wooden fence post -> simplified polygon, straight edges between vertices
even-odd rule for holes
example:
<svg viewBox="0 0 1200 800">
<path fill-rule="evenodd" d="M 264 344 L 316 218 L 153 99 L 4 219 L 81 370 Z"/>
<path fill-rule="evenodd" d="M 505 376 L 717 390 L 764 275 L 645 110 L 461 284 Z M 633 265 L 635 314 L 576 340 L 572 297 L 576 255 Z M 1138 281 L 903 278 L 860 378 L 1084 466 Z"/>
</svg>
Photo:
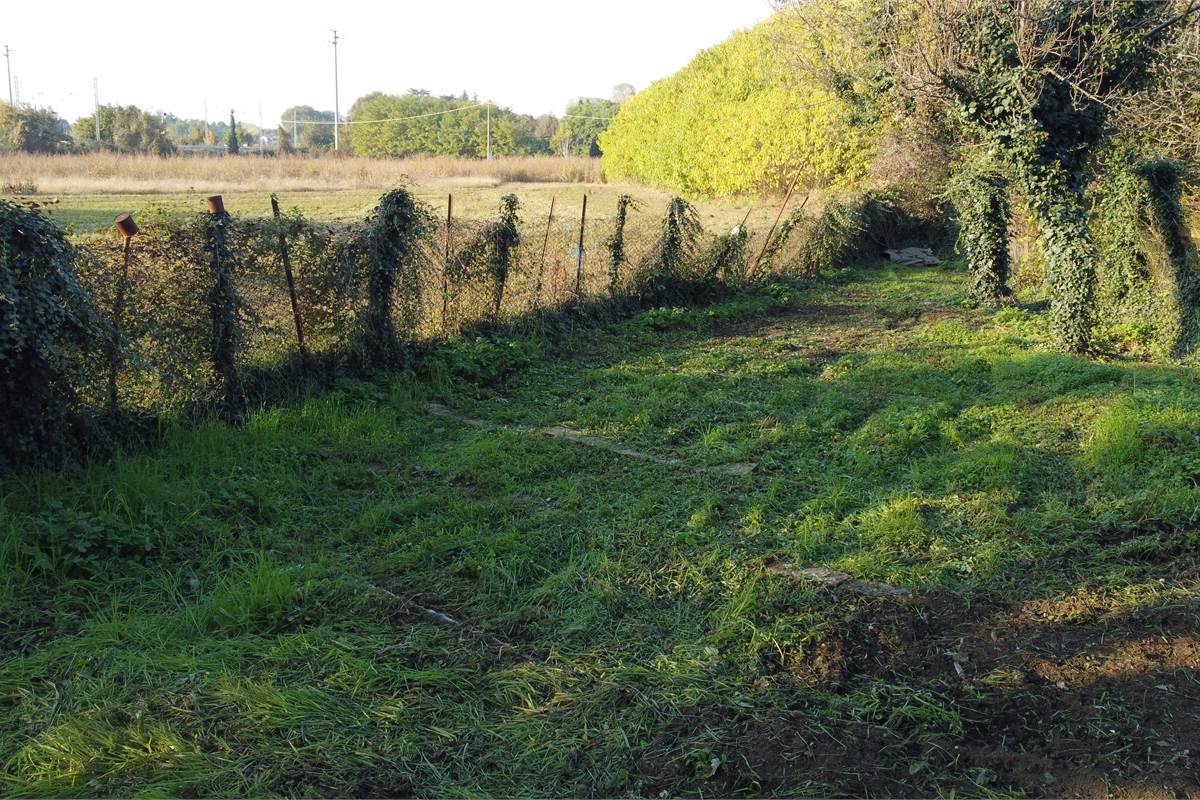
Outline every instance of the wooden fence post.
<svg viewBox="0 0 1200 800">
<path fill-rule="evenodd" d="M 225 209 L 220 194 L 207 198 L 208 209 L 213 218 L 211 237 L 212 260 L 208 298 L 212 329 L 210 352 L 226 412 L 238 417 L 244 409 L 244 398 L 237 367 L 236 354 L 239 335 L 237 316 L 238 304 L 231 267 L 228 262 L 227 231 L 230 218 Z"/>
<path fill-rule="evenodd" d="M 129 276 L 132 237 L 140 231 L 130 212 L 125 212 L 118 215 L 115 220 L 115 225 L 123 237 L 123 265 L 114 300 L 113 317 L 113 330 L 110 357 L 110 369 L 108 391 L 109 412 L 115 415 L 119 409 L 118 390 L 118 375 L 122 360 L 121 355 L 121 333 Z"/>
</svg>

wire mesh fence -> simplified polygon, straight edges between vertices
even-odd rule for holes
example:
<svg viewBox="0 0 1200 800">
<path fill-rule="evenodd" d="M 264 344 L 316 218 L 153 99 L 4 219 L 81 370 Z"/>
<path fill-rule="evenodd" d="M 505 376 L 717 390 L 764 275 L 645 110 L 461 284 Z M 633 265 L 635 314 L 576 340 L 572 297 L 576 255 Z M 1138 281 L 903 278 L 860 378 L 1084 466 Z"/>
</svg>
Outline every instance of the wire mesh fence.
<svg viewBox="0 0 1200 800">
<path fill-rule="evenodd" d="M 561 207 L 550 217 L 525 214 L 518 204 L 513 208 L 512 239 L 504 253 L 497 254 L 504 213 L 489 219 L 435 218 L 430 211 L 410 263 L 397 273 L 395 288 L 389 289 L 389 319 L 404 346 L 418 346 L 484 327 L 535 324 L 543 315 L 574 307 L 612 302 L 658 303 L 672 301 L 662 290 L 663 247 L 678 247 L 675 282 L 739 284 L 753 279 L 754 263 L 768 234 L 766 227 L 717 232 L 694 229 L 684 241 L 668 243 L 667 208 L 636 208 L 619 227 L 617 209 L 592 207 L 583 221 L 578 208 Z M 253 393 L 265 379 L 355 363 L 369 326 L 371 272 L 380 268 L 371 252 L 372 221 L 340 225 L 316 223 L 291 210 L 277 219 L 230 219 L 224 233 L 236 307 L 228 310 L 237 333 L 233 348 L 243 390 Z M 181 219 L 146 219 L 133 242 L 128 274 L 120 272 L 123 240 L 117 231 L 81 238 L 78 272 L 104 316 L 114 319 L 119 296 L 123 307 L 116 372 L 119 404 L 125 410 L 155 414 L 210 404 L 227 390 L 214 363 L 214 346 L 222 335 L 215 306 L 213 228 L 208 214 Z M 293 273 L 296 304 L 308 358 L 303 359 L 284 266 L 284 246 Z M 105 389 L 97 379 L 77 388 L 87 402 L 101 405 Z"/>
</svg>

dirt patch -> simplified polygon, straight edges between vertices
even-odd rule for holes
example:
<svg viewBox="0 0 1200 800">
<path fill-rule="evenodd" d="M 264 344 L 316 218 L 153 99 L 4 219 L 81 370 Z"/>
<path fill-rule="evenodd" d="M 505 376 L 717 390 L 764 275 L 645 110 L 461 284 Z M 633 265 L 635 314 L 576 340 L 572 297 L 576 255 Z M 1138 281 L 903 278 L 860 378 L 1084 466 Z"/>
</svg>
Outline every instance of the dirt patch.
<svg viewBox="0 0 1200 800">
<path fill-rule="evenodd" d="M 778 692 L 769 711 L 748 710 L 736 719 L 685 719 L 664 732 L 641 772 L 648 788 L 678 794 L 806 794 L 916 796 L 1020 792 L 1032 796 L 1200 798 L 1200 605 L 1184 603 L 1130 609 L 1116 596 L 1072 597 L 1012 604 L 968 604 L 948 594 L 911 601 L 859 597 L 847 602 L 847 613 L 794 651 L 763 658 L 766 691 Z M 721 765 L 710 775 L 696 756 L 698 741 L 707 740 Z"/>
</svg>

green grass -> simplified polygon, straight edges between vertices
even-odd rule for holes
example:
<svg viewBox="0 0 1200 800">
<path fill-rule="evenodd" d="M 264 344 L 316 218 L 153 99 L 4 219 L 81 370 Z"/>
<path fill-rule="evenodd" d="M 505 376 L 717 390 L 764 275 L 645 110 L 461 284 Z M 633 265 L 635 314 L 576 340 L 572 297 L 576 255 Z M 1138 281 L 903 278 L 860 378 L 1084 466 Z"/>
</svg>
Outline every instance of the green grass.
<svg viewBox="0 0 1200 800">
<path fill-rule="evenodd" d="M 1198 672 L 1200 388 L 1195 369 L 1165 364 L 1090 361 L 1049 352 L 1045 316 L 1017 308 L 991 315 L 964 308 L 956 271 L 852 270 L 803 286 L 778 286 L 699 309 L 658 309 L 559 341 L 461 342 L 434 356 L 428 379 L 403 376 L 381 385 L 345 381 L 335 390 L 255 413 L 241 428 L 213 422 L 168 431 L 161 448 L 72 472 L 12 475 L 0 487 L 0 782 L 15 795 L 897 795 L 1037 795 L 1195 786 Z M 780 575 L 768 565 L 823 566 L 909 590 L 911 599 L 869 598 Z M 646 460 L 528 431 L 554 423 L 683 463 Z M 431 399 L 488 424 L 480 426 L 426 413 Z M 451 614 L 460 625 L 436 625 L 413 604 Z M 747 461 L 758 465 L 748 476 L 710 468 Z"/>
</svg>

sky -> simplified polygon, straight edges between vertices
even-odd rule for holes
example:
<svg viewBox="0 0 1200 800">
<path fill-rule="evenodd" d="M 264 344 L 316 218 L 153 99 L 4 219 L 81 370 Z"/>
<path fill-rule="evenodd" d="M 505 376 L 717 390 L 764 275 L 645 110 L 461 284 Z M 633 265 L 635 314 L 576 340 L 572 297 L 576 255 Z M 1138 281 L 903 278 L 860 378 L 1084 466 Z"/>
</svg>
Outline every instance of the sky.
<svg viewBox="0 0 1200 800">
<path fill-rule="evenodd" d="M 239 119 L 255 124 L 277 125 L 281 111 L 298 103 L 332 111 L 334 100 L 332 28 L 339 34 L 340 107 L 344 114 L 355 99 L 369 92 L 402 93 L 414 87 L 445 95 L 467 92 L 527 114 L 560 113 L 578 96 L 608 97 L 617 83 L 632 83 L 638 89 L 683 67 L 697 52 L 770 15 L 770 0 L 605 0 L 601 3 L 557 0 L 366 0 L 210 2 L 97 3 L 93 0 L 8 3 L 0 23 L 0 46 L 11 47 L 11 68 L 22 103 L 51 107 L 70 121 L 93 112 L 93 78 L 99 80 L 100 103 L 128 105 L 194 118 L 223 119 L 235 108 Z"/>
</svg>

